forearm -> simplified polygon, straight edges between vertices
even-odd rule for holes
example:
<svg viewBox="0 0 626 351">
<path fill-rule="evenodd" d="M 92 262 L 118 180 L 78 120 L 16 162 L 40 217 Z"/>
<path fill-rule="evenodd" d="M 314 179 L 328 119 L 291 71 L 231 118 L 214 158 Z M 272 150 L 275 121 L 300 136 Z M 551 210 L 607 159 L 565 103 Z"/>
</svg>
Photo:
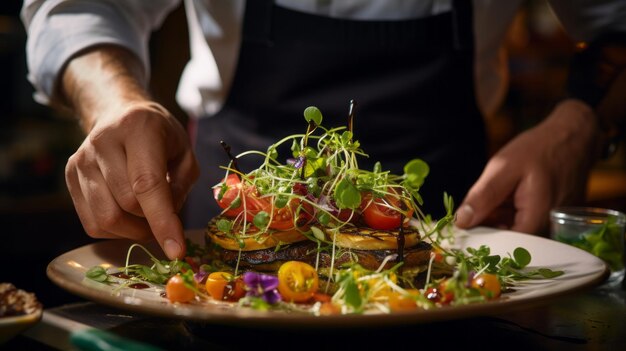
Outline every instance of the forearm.
<svg viewBox="0 0 626 351">
<path fill-rule="evenodd" d="M 75 57 L 68 64 L 62 75 L 58 97 L 65 105 L 69 106 L 80 119 L 83 129 L 87 132 L 91 130 L 98 120 L 119 115 L 130 106 L 135 103 L 149 101 L 150 97 L 146 89 L 146 84 L 142 65 L 135 55 L 123 48 L 116 46 L 108 45 L 97 47 Z"/>
<path fill-rule="evenodd" d="M 609 156 L 611 152 L 610 148 L 626 131 L 626 31 L 604 33 L 587 45 L 581 46 L 581 50 L 574 55 L 570 68 L 571 72 L 568 82 L 568 90 L 571 97 L 579 99 L 585 102 L 593 108 L 602 131 L 600 136 L 604 145 L 604 157 Z"/>
</svg>

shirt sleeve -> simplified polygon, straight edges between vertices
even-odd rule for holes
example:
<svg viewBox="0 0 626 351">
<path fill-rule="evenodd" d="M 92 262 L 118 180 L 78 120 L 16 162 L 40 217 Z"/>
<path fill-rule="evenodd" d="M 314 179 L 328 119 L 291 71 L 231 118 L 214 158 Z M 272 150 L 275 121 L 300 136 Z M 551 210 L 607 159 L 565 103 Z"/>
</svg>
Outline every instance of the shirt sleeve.
<svg viewBox="0 0 626 351">
<path fill-rule="evenodd" d="M 36 89 L 35 98 L 39 103 L 48 104 L 54 92 L 60 73 L 69 59 L 80 51 L 92 46 L 102 44 L 114 44 L 122 46 L 134 53 L 141 60 L 148 78 L 150 70 L 148 44 L 150 33 L 161 25 L 166 16 L 179 4 L 178 0 L 25 0 L 21 12 L 21 17 L 28 35 L 26 46 L 28 73 L 28 79 Z"/>
<path fill-rule="evenodd" d="M 589 41 L 593 39 L 603 32 L 608 31 L 626 31 L 626 1 L 622 0 L 550 0 L 550 5 L 566 31 L 573 40 L 578 41 Z"/>
</svg>

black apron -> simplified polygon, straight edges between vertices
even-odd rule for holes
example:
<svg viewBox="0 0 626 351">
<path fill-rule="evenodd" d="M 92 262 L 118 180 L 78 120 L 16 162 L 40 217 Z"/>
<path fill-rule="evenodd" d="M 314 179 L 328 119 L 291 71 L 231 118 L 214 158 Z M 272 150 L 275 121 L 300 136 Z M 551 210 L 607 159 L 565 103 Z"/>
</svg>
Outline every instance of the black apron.
<svg viewBox="0 0 626 351">
<path fill-rule="evenodd" d="M 429 164 L 431 171 L 420 191 L 424 201 L 423 210 L 436 218 L 444 214 L 443 193 L 448 191 L 458 205 L 481 172 L 486 161 L 486 139 L 483 120 L 476 105 L 473 74 L 473 38 L 471 0 L 455 1 L 451 12 L 423 18 L 395 21 L 367 21 L 338 19 L 308 14 L 279 7 L 266 0 L 246 1 L 241 49 L 237 68 L 229 95 L 221 111 L 214 116 L 198 120 L 195 148 L 201 168 L 201 175 L 187 201 L 184 220 L 186 228 L 201 228 L 220 211 L 213 198 L 211 187 L 220 181 L 226 172 L 218 166 L 228 164 L 229 160 L 219 143 L 223 140 L 231 146 L 234 154 L 249 150 L 266 150 L 269 145 L 290 134 L 301 133 L 307 130 L 302 111 L 313 104 L 321 110 L 325 127 L 346 126 L 350 99 L 357 102 L 354 135 L 370 158 L 359 158 L 359 168 L 371 169 L 375 161 L 380 161 L 383 169 L 402 175 L 404 163 L 414 158 L 421 158 Z M 247 172 L 259 166 L 262 159 L 245 157 L 237 161 L 240 169 Z M 283 160 L 291 156 L 289 152 L 281 152 L 278 158 Z"/>
</svg>

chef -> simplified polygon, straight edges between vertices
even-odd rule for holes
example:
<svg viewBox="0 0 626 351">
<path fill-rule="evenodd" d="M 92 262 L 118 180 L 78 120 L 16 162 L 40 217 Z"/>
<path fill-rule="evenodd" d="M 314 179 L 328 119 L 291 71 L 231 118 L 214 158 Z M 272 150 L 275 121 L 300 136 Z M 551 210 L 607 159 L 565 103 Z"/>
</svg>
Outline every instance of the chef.
<svg viewBox="0 0 626 351">
<path fill-rule="evenodd" d="M 588 172 L 607 142 L 607 133 L 587 96 L 574 96 L 559 103 L 541 124 L 515 138 L 488 161 L 484 120 L 499 107 L 506 90 L 506 61 L 500 49 L 505 32 L 522 1 L 459 0 L 387 1 L 347 0 L 228 0 L 184 0 L 189 28 L 191 58 L 182 75 L 177 95 L 178 102 L 191 115 L 191 128 L 186 129 L 167 110 L 154 101 L 146 87 L 151 73 L 148 51 L 148 36 L 180 2 L 172 0 L 147 1 L 25 0 L 21 16 L 28 30 L 27 54 L 30 80 L 37 89 L 35 99 L 45 104 L 71 109 L 79 118 L 87 136 L 66 166 L 66 181 L 77 212 L 87 233 L 92 237 L 145 239 L 155 236 L 170 259 L 184 254 L 183 228 L 202 228 L 217 211 L 209 189 L 225 174 L 219 166 L 229 163 L 218 142 L 226 141 L 235 153 L 253 149 L 263 149 L 283 136 L 304 131 L 303 109 L 313 104 L 322 111 L 326 125 L 345 125 L 350 100 L 357 101 L 354 133 L 370 157 L 358 160 L 361 168 L 371 168 L 376 160 L 394 173 L 401 173 L 404 163 L 413 158 L 423 158 L 432 169 L 421 191 L 426 213 L 439 214 L 444 191 L 460 203 L 456 224 L 463 228 L 479 224 L 508 204 L 515 211 L 508 228 L 536 234 L 544 227 L 550 207 L 581 200 Z M 573 39 L 592 41 L 604 33 L 626 31 L 626 4 L 622 1 L 576 1 L 549 1 Z M 255 160 L 239 165 L 247 171 L 255 167 Z"/>
</svg>

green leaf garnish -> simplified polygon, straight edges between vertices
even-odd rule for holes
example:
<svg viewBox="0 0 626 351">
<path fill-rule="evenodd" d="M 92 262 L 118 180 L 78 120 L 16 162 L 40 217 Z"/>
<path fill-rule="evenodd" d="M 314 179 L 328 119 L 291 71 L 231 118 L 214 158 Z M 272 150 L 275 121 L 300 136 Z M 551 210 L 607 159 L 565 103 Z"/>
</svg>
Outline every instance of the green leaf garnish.
<svg viewBox="0 0 626 351">
<path fill-rule="evenodd" d="M 264 229 L 268 224 L 270 220 L 270 217 L 268 213 L 264 211 L 260 211 L 254 216 L 253 223 L 256 227 L 260 229 Z"/>
<path fill-rule="evenodd" d="M 320 110 L 317 107 L 313 106 L 308 106 L 304 111 L 304 115 L 305 119 L 309 124 L 312 120 L 317 126 L 321 125 L 322 121 L 322 114 Z"/>
<path fill-rule="evenodd" d="M 341 209 L 354 209 L 360 206 L 361 202 L 361 193 L 351 181 L 344 177 L 337 185 L 335 188 L 334 195 L 337 205 Z"/>
<path fill-rule="evenodd" d="M 531 256 L 529 252 L 525 249 L 521 247 L 519 247 L 514 250 L 513 254 L 515 265 L 516 268 L 521 269 L 527 266 L 531 261 Z"/>
<path fill-rule="evenodd" d="M 95 281 L 102 282 L 107 282 L 109 278 L 109 277 L 106 271 L 103 267 L 99 266 L 94 266 L 87 271 L 85 275 L 88 278 Z"/>
</svg>

